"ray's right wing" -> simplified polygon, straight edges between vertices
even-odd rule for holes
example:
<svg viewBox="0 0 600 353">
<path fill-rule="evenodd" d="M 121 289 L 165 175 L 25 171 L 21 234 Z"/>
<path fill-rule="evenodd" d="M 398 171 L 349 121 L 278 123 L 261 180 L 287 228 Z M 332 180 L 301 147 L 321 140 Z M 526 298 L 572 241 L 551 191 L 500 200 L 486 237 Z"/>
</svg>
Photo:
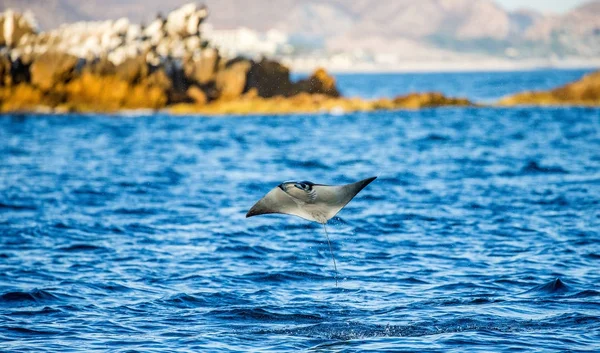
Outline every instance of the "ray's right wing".
<svg viewBox="0 0 600 353">
<path fill-rule="evenodd" d="M 332 218 L 354 198 L 360 191 L 378 177 L 372 177 L 354 183 L 340 186 L 318 185 L 313 186 L 317 194 L 316 204 L 321 206 L 323 214 L 325 215 L 327 220 Z"/>
</svg>

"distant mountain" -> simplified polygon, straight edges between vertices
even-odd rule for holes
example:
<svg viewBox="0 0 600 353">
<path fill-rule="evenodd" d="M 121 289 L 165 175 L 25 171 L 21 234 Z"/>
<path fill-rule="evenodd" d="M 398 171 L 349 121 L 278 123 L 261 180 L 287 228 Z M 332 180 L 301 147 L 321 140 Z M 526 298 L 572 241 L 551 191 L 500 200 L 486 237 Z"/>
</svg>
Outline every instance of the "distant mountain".
<svg viewBox="0 0 600 353">
<path fill-rule="evenodd" d="M 531 10 L 507 11 L 491 0 L 305 0 L 301 1 L 291 0 L 205 0 L 210 12 L 209 21 L 219 28 L 230 28 L 244 26 L 258 30 L 277 28 L 295 35 L 318 39 L 330 50 L 345 50 L 366 49 L 413 58 L 444 53 L 467 53 L 518 58 L 565 56 L 600 57 L 600 0 L 591 1 L 563 15 L 545 15 Z M 30 9 L 36 16 L 41 27 L 46 29 L 56 27 L 61 23 L 82 20 L 101 20 L 127 17 L 136 22 L 148 22 L 159 12 L 164 13 L 190 0 L 114 0 L 92 1 L 70 0 L 1 0 L 0 9 L 12 8 L 20 10 Z"/>
</svg>

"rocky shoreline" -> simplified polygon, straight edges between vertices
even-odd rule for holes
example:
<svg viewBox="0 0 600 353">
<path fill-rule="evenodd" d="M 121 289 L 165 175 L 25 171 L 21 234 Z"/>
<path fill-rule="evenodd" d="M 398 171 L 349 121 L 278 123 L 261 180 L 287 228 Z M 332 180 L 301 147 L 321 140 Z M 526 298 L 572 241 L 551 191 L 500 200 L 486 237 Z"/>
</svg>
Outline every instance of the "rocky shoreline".
<svg viewBox="0 0 600 353">
<path fill-rule="evenodd" d="M 340 97 L 334 80 L 321 70 L 305 80 L 291 82 L 289 70 L 277 62 L 265 59 L 258 61 L 242 58 L 224 58 L 201 37 L 200 26 L 208 14 L 206 8 L 190 4 L 172 12 L 165 18 L 159 17 L 147 26 L 131 24 L 125 18 L 114 21 L 69 24 L 48 32 L 37 33 L 32 23 L 26 16 L 8 10 L 0 18 L 0 45 L 4 46 L 0 52 L 0 108 L 3 112 L 29 110 L 79 112 L 93 111 L 108 112 L 126 109 L 164 109 L 172 105 L 183 104 L 200 107 L 216 101 L 232 101 L 248 95 L 264 98 L 279 96 L 289 97 L 301 94 L 320 94 L 332 97 Z"/>
<path fill-rule="evenodd" d="M 582 79 L 548 91 L 544 91 L 524 92 L 501 99 L 497 104 L 501 106 L 510 106 L 529 105 L 550 106 L 572 105 L 581 106 L 600 106 L 600 71 L 596 71 L 583 77 Z"/>
<path fill-rule="evenodd" d="M 310 77 L 295 82 L 291 80 L 289 69 L 278 62 L 269 59 L 225 58 L 202 37 L 200 24 L 209 16 L 206 7 L 188 4 L 144 26 L 130 23 L 127 19 L 101 22 L 84 22 L 69 24 L 47 32 L 37 32 L 30 16 L 7 11 L 0 15 L 0 112 L 30 111 L 41 112 L 113 112 L 136 109 L 164 110 L 176 114 L 232 114 L 265 113 L 274 114 L 319 112 L 324 111 L 337 112 L 423 108 L 446 106 L 472 106 L 476 104 L 466 99 L 447 97 L 439 93 L 415 93 L 391 99 L 368 100 L 341 97 L 334 78 L 319 68 Z M 578 84 L 549 94 L 523 94 L 503 99 L 498 105 L 539 104 L 571 104 L 600 105 L 598 83 L 600 75 L 595 74 Z M 587 89 L 582 86 L 596 85 L 594 89 Z"/>
</svg>

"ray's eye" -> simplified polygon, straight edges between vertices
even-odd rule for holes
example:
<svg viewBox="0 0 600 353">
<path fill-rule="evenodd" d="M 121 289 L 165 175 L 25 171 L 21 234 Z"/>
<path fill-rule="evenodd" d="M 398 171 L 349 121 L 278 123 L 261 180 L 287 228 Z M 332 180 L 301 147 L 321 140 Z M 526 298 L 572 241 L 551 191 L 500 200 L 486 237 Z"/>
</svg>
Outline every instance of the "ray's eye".
<svg viewBox="0 0 600 353">
<path fill-rule="evenodd" d="M 295 183 L 294 186 L 302 190 L 306 190 L 306 184 L 302 183 Z"/>
</svg>

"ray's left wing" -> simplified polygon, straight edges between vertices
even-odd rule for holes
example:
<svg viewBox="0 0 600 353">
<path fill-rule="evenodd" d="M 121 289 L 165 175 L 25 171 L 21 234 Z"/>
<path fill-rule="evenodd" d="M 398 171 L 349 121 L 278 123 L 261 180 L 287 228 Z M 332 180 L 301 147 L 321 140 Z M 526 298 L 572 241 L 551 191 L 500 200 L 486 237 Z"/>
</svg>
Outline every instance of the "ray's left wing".
<svg viewBox="0 0 600 353">
<path fill-rule="evenodd" d="M 250 217 L 265 214 L 273 214 L 273 213 L 294 215 L 309 220 L 313 220 L 309 214 L 298 206 L 297 202 L 294 201 L 291 196 L 286 193 L 278 186 L 274 188 L 261 199 L 247 212 L 246 217 Z"/>
</svg>

